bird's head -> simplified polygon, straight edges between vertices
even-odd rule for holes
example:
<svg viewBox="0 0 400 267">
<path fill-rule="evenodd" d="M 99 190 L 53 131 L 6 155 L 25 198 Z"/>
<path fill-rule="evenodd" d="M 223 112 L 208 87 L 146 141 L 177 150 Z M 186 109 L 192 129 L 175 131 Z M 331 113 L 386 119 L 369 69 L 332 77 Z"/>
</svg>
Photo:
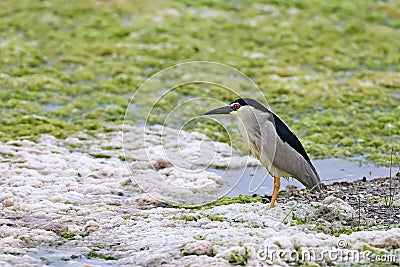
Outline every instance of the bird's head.
<svg viewBox="0 0 400 267">
<path fill-rule="evenodd" d="M 220 114 L 225 114 L 238 115 L 245 110 L 257 109 L 259 110 L 266 111 L 267 109 L 262 105 L 256 101 L 252 99 L 246 98 L 240 98 L 230 103 L 229 105 L 222 107 L 214 109 L 205 113 L 205 115 Z"/>
</svg>

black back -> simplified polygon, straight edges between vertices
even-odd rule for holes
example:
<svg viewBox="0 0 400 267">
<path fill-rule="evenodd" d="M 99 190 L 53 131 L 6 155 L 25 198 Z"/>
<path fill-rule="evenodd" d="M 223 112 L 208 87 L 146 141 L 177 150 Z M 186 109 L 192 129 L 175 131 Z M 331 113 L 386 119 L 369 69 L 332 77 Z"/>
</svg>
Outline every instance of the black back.
<svg viewBox="0 0 400 267">
<path fill-rule="evenodd" d="M 248 105 L 260 110 L 264 112 L 267 112 L 273 115 L 273 122 L 275 126 L 277 134 L 282 140 L 288 144 L 300 154 L 304 157 L 304 159 L 312 165 L 312 164 L 304 148 L 298 138 L 293 133 L 285 123 L 274 113 L 256 101 L 252 99 L 246 98 L 241 99 L 237 99 L 231 103 L 238 103 L 242 106 Z"/>
</svg>

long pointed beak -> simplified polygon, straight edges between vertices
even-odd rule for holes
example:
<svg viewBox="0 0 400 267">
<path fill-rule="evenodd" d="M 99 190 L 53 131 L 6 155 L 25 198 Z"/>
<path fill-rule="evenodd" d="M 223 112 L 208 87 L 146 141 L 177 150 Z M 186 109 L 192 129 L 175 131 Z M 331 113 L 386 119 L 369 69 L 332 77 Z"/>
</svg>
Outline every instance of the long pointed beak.
<svg viewBox="0 0 400 267">
<path fill-rule="evenodd" d="M 223 107 L 217 108 L 212 110 L 205 113 L 205 115 L 218 114 L 228 114 L 232 111 L 233 111 L 231 107 L 229 106 L 225 106 Z"/>
</svg>

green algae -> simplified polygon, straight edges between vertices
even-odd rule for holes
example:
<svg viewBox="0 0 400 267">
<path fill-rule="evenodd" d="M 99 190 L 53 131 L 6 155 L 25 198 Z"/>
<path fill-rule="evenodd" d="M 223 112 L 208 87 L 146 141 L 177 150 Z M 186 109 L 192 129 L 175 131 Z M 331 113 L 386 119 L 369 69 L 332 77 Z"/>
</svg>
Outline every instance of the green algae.
<svg viewBox="0 0 400 267">
<path fill-rule="evenodd" d="M 236 204 L 240 204 L 262 202 L 262 197 L 260 196 L 252 196 L 241 194 L 240 195 L 232 198 L 228 197 L 222 197 L 215 201 L 207 203 L 203 205 L 183 205 L 171 203 L 168 204 L 168 207 L 177 208 L 181 208 L 198 210 L 203 208 L 208 209 L 212 208 L 216 206 L 228 205 L 238 203 Z M 222 217 L 209 217 L 210 220 L 213 220 L 220 221 L 225 219 Z M 192 219 L 190 215 L 189 221 L 191 219 Z M 196 220 L 199 218 L 195 218 Z"/>
<path fill-rule="evenodd" d="M 354 232 L 362 230 L 360 229 L 354 229 L 343 227 L 337 231 L 333 233 L 333 237 L 334 236 L 338 237 L 343 234 L 348 235 L 352 234 Z"/>
<path fill-rule="evenodd" d="M 262 202 L 262 200 L 261 196 L 252 196 L 240 194 L 239 196 L 231 198 L 227 197 L 223 197 L 212 203 L 208 204 L 210 206 L 216 206 L 227 205 L 235 203 L 241 203 L 241 204 L 245 203 L 249 203 Z"/>
<path fill-rule="evenodd" d="M 70 240 L 74 240 L 76 235 L 75 233 L 69 232 L 63 232 L 59 235 L 62 237 Z"/>
<path fill-rule="evenodd" d="M 179 217 L 174 216 L 170 218 L 172 219 L 170 220 L 177 220 L 192 221 L 197 221 L 199 218 L 197 216 L 187 215 L 183 215 Z"/>
<path fill-rule="evenodd" d="M 97 251 L 93 250 L 91 250 L 86 256 L 86 258 L 90 259 L 93 258 L 97 258 L 105 260 L 117 260 L 117 258 L 112 256 L 106 255 L 102 253 L 98 253 Z"/>
<path fill-rule="evenodd" d="M 314 157 L 348 157 L 360 155 L 380 165 L 389 165 L 392 147 L 396 154 L 400 149 L 400 110 L 399 106 L 400 70 L 400 32 L 399 5 L 394 1 L 357 0 L 353 1 L 273 0 L 256 2 L 250 1 L 156 1 L 146 2 L 121 0 L 109 2 L 91 1 L 24 1 L 0 2 L 0 141 L 20 139 L 38 140 L 42 134 L 50 134 L 62 139 L 81 130 L 91 134 L 105 131 L 108 124 L 121 124 L 129 98 L 142 83 L 154 73 L 174 64 L 194 60 L 208 60 L 221 62 L 237 68 L 253 79 L 262 90 L 272 109 L 283 118 L 300 137 L 307 151 Z M 149 124 L 163 123 L 167 114 L 185 97 L 203 95 L 206 86 L 188 85 L 165 97 L 155 108 L 155 112 L 149 118 Z M 195 120 L 184 129 L 201 131 L 214 140 L 232 143 L 236 147 L 246 151 L 237 132 L 230 138 L 217 123 Z M 234 97 L 221 89 L 208 87 L 216 98 L 227 103 Z M 184 110 L 184 115 L 199 115 L 205 110 Z"/>
<path fill-rule="evenodd" d="M 40 257 L 40 260 L 46 265 L 50 265 L 51 263 L 51 261 L 44 257 Z"/>
<path fill-rule="evenodd" d="M 229 261 L 229 263 L 236 266 L 237 265 L 246 266 L 248 261 L 251 257 L 252 252 L 248 246 L 246 246 L 239 248 L 235 248 L 231 249 L 230 254 L 226 255 L 223 255 L 220 257 L 224 258 Z"/>
</svg>

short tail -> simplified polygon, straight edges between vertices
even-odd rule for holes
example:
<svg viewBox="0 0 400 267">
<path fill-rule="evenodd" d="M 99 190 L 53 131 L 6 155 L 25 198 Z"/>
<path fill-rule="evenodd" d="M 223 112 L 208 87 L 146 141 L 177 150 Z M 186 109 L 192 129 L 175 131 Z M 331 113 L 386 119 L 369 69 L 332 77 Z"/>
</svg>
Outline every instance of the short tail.
<svg viewBox="0 0 400 267">
<path fill-rule="evenodd" d="M 300 180 L 299 180 L 307 189 L 316 191 L 321 192 L 322 192 L 322 183 L 318 173 L 315 168 L 310 162 L 309 164 L 308 164 L 310 168 L 307 168 L 306 175 L 307 176 Z"/>
</svg>

